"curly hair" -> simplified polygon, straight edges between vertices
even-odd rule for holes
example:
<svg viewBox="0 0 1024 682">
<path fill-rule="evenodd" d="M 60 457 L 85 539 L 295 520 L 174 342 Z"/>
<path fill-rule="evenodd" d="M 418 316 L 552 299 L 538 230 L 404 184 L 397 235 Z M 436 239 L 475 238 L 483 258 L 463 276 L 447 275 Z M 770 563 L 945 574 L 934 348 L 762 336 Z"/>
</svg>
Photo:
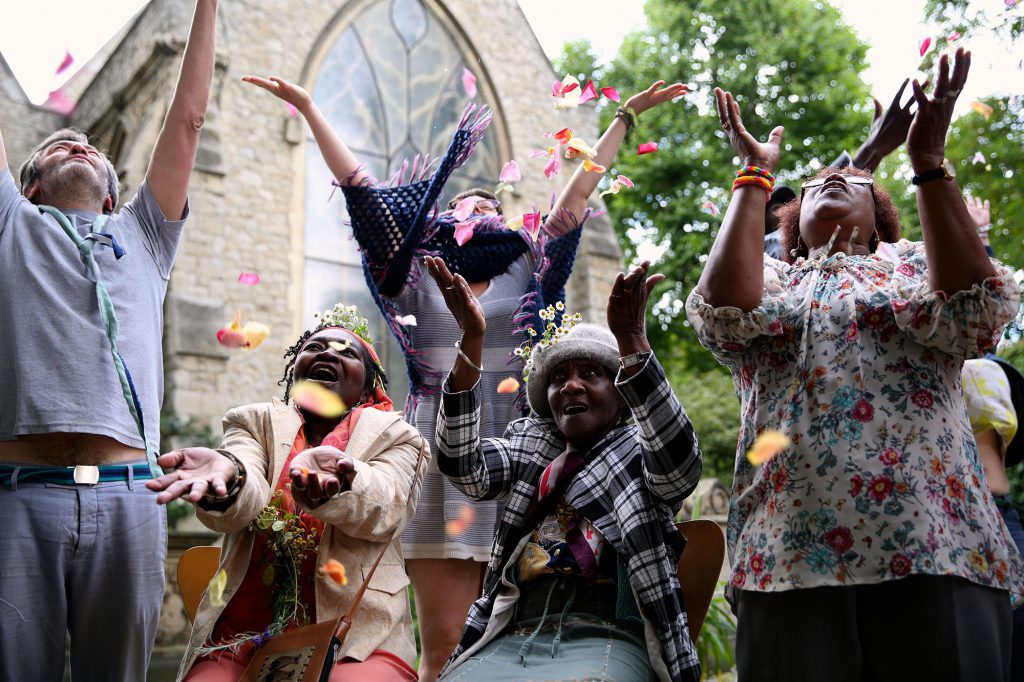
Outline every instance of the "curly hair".
<svg viewBox="0 0 1024 682">
<path fill-rule="evenodd" d="M 787 202 L 778 209 L 779 229 L 781 233 L 784 259 L 792 263 L 797 257 L 806 257 L 809 251 L 800 239 L 799 226 L 802 194 L 798 197 Z M 870 247 L 873 252 L 879 241 L 892 243 L 900 239 L 899 213 L 887 191 L 876 183 L 870 187 L 874 203 L 875 226 L 878 237 Z M 834 173 L 864 177 L 873 177 L 870 172 L 850 166 L 842 168 L 828 167 L 818 173 L 815 178 L 824 177 Z"/>
<path fill-rule="evenodd" d="M 323 320 L 320 324 L 304 332 L 293 345 L 284 352 L 283 357 L 286 361 L 284 373 L 277 385 L 285 385 L 283 400 L 288 401 L 290 390 L 294 382 L 294 370 L 297 357 L 304 345 L 311 337 L 327 328 L 335 328 L 344 329 L 354 334 L 356 333 L 345 327 Z M 371 391 L 378 379 L 382 387 L 386 388 L 388 380 L 383 368 L 374 362 L 371 356 L 361 344 L 356 344 L 365 369 L 365 377 L 364 388 Z"/>
</svg>

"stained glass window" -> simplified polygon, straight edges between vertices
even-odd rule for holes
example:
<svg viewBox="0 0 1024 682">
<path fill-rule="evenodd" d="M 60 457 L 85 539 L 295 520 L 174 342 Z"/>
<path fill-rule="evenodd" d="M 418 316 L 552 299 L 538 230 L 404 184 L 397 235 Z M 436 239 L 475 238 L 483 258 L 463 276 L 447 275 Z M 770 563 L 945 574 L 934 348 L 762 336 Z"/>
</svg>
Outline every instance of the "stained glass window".
<svg viewBox="0 0 1024 682">
<path fill-rule="evenodd" d="M 466 101 L 460 82 L 466 62 L 447 25 L 419 0 L 377 0 L 364 6 L 339 34 L 317 70 L 311 94 L 329 122 L 374 177 L 386 179 L 417 154 L 441 155 L 444 151 L 457 124 Z M 311 138 L 307 148 L 307 188 L 305 205 L 303 323 L 311 324 L 313 313 L 339 302 L 357 305 L 370 321 L 375 344 L 391 380 L 389 392 L 398 407 L 403 404 L 408 388 L 404 362 L 372 300 L 362 274 L 359 254 L 348 226 L 344 198 L 339 190 L 332 198 L 331 175 Z M 468 187 L 494 185 L 500 166 L 494 125 L 476 152 L 448 184 L 442 202 Z"/>
</svg>

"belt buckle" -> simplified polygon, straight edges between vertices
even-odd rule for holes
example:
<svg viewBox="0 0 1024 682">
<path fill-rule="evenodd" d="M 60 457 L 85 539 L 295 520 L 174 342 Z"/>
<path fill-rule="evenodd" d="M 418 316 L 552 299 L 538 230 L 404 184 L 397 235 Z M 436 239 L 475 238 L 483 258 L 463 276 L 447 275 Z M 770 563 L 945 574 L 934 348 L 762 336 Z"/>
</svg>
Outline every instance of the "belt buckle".
<svg viewBox="0 0 1024 682">
<path fill-rule="evenodd" d="M 96 485 L 99 481 L 100 474 L 98 466 L 92 465 L 80 465 L 71 467 L 75 484 L 82 485 Z"/>
</svg>

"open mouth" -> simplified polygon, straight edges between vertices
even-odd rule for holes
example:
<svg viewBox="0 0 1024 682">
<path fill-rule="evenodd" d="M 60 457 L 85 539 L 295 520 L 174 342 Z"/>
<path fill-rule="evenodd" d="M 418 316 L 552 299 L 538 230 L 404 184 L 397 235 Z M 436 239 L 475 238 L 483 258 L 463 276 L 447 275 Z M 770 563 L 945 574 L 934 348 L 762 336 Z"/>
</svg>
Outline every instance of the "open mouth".
<svg viewBox="0 0 1024 682">
<path fill-rule="evenodd" d="M 308 376 L 309 379 L 314 381 L 329 382 L 333 382 L 338 380 L 338 373 L 332 368 L 323 364 L 318 364 L 312 368 Z"/>
<path fill-rule="evenodd" d="M 574 416 L 588 411 L 588 407 L 584 404 L 580 403 L 573 403 L 564 407 L 563 412 L 564 416 Z"/>
</svg>

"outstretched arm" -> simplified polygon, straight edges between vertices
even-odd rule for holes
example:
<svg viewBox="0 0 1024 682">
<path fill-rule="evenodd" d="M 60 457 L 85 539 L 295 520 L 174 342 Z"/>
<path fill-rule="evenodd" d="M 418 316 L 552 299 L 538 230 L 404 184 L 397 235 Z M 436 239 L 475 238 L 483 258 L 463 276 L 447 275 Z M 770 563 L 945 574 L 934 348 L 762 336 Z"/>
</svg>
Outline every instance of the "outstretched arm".
<svg viewBox="0 0 1024 682">
<path fill-rule="evenodd" d="M 580 164 L 557 201 L 545 226 L 556 234 L 560 234 L 574 227 L 582 218 L 586 209 L 588 199 L 596 188 L 602 176 L 601 173 L 586 172 Z M 627 100 L 624 106 L 630 108 L 639 116 L 642 112 L 686 94 L 687 87 L 680 82 L 663 88 L 664 82 L 659 80 L 654 83 L 645 91 L 635 94 Z M 613 162 L 627 132 L 627 127 L 621 118 L 615 117 L 595 146 L 596 155 L 593 162 L 608 168 Z M 562 210 L 571 212 L 571 218 Z"/>
<path fill-rule="evenodd" d="M 909 79 L 905 79 L 895 95 L 888 108 L 883 111 L 882 105 L 877 99 L 873 99 L 875 110 L 874 117 L 866 139 L 851 162 L 854 167 L 874 172 L 883 159 L 905 141 L 914 114 L 910 110 L 915 98 L 910 98 L 904 106 L 900 103 Z"/>
<path fill-rule="evenodd" d="M 970 288 L 995 274 L 957 183 L 940 178 L 917 185 L 917 200 L 926 250 L 929 284 L 932 289 L 950 294 Z M 971 53 L 959 47 L 955 55 L 954 65 L 951 73 L 947 54 L 939 59 L 939 70 L 934 92 L 930 97 L 925 94 L 922 86 L 915 80 L 912 85 L 918 107 L 907 138 L 907 150 L 915 175 L 939 168 L 944 162 L 946 136 L 956 100 L 966 81 L 970 66 Z"/>
<path fill-rule="evenodd" d="M 7 165 L 7 157 L 5 149 L 3 140 L 2 133 L 0 133 L 0 167 L 3 167 Z"/>
<path fill-rule="evenodd" d="M 735 189 L 696 289 L 708 304 L 715 307 L 730 306 L 749 312 L 760 303 L 764 286 L 763 275 L 763 241 L 766 197 L 764 190 L 756 186 L 745 184 Z M 773 129 L 767 142 L 761 144 L 744 127 L 740 114 L 740 109 L 730 93 L 715 87 L 716 102 L 721 123 L 744 166 L 753 165 L 774 172 L 779 159 L 779 148 L 783 133 L 782 126 Z"/>
<path fill-rule="evenodd" d="M 332 129 L 324 116 L 305 89 L 275 76 L 264 78 L 253 76 L 242 76 L 243 81 L 260 87 L 295 107 L 308 123 L 323 157 L 328 167 L 338 182 L 343 182 L 347 185 L 357 185 L 369 175 L 359 168 L 361 164 L 337 133 Z"/>
<path fill-rule="evenodd" d="M 189 183 L 194 164 L 200 136 L 205 117 L 214 70 L 217 0 L 197 0 L 195 11 L 177 83 L 172 100 L 152 154 L 146 177 L 146 181 L 164 216 L 170 220 L 183 218 L 188 194 Z"/>
</svg>

